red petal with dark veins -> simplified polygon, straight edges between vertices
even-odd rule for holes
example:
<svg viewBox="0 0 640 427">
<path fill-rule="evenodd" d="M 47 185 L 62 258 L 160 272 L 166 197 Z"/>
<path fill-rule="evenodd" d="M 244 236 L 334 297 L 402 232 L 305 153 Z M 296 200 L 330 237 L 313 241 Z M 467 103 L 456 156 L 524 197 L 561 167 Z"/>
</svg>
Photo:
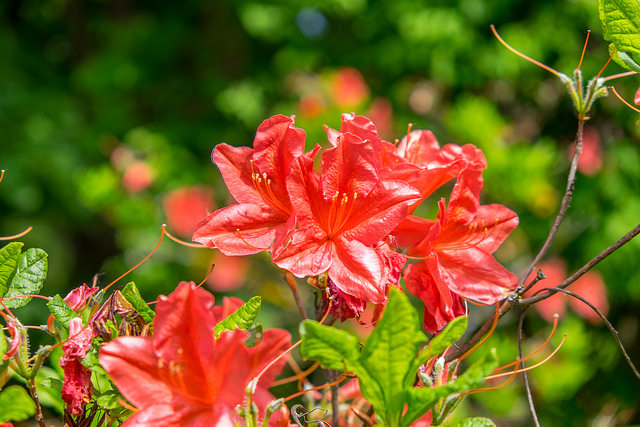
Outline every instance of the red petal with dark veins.
<svg viewBox="0 0 640 427">
<path fill-rule="evenodd" d="M 193 240 L 214 248 L 218 248 L 226 255 L 246 255 L 258 253 L 269 249 L 277 232 L 276 227 L 286 227 L 286 222 L 288 218 L 264 204 L 257 205 L 253 204 L 235 204 L 216 211 L 199 223 L 194 232 Z"/>
<path fill-rule="evenodd" d="M 361 138 L 352 134 L 340 134 L 337 146 L 326 150 L 322 156 L 322 191 L 325 199 L 330 200 L 336 193 L 340 195 L 345 194 L 351 198 L 356 192 L 360 198 L 367 195 L 375 185 L 378 180 L 378 153 L 374 151 L 373 146 L 369 143 L 364 142 Z"/>
<path fill-rule="evenodd" d="M 510 291 L 518 285 L 517 277 L 506 269 L 494 259 L 492 255 L 477 249 L 469 249 L 458 251 L 441 251 L 437 252 L 438 270 L 445 285 L 454 292 L 465 298 L 471 299 L 484 304 L 493 304 L 507 297 Z"/>
<path fill-rule="evenodd" d="M 254 150 L 248 147 L 234 147 L 225 143 L 217 144 L 212 153 L 212 161 L 217 165 L 221 172 L 224 181 L 230 193 L 238 203 L 244 203 L 259 204 L 264 203 L 260 195 L 254 186 L 252 178 L 252 174 L 255 170 L 252 171 L 251 162 L 253 156 Z"/>
<path fill-rule="evenodd" d="M 407 216 L 408 204 L 420 198 L 419 193 L 412 187 L 400 181 L 380 181 L 372 190 L 366 198 L 356 200 L 352 211 L 346 222 L 339 230 L 347 239 L 356 239 L 367 245 L 372 245 L 384 240 L 389 233 Z"/>
<path fill-rule="evenodd" d="M 261 174 L 266 173 L 271 182 L 272 191 L 275 197 L 285 205 L 289 206 L 285 180 L 289 173 L 291 164 L 294 158 L 304 153 L 305 139 L 305 131 L 295 127 L 293 118 L 282 115 L 276 115 L 262 122 L 257 130 L 254 142 L 254 153 L 253 157 L 256 169 Z"/>
<path fill-rule="evenodd" d="M 332 241 L 328 240 L 326 234 L 317 227 L 312 226 L 299 229 L 292 233 L 290 241 L 283 249 L 276 253 L 272 251 L 272 259 L 275 264 L 300 278 L 310 276 L 316 276 L 326 271 L 332 263 L 333 258 L 334 246 Z"/>
<path fill-rule="evenodd" d="M 383 283 L 385 268 L 383 261 L 374 249 L 358 241 L 341 238 L 335 242 L 335 251 L 328 274 L 338 288 L 345 293 L 362 300 L 377 304 L 386 302 L 386 283 Z"/>
</svg>

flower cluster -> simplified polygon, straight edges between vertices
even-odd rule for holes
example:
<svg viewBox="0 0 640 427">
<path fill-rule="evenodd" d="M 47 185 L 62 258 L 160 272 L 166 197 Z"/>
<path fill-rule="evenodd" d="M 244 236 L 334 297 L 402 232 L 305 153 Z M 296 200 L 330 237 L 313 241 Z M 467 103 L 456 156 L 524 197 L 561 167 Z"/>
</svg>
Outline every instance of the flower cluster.
<svg viewBox="0 0 640 427">
<path fill-rule="evenodd" d="M 326 129 L 330 147 L 322 151 L 319 146 L 305 153 L 305 131 L 295 127 L 293 117 L 277 115 L 263 122 L 258 128 L 252 149 L 221 144 L 214 148 L 212 157 L 236 203 L 213 212 L 196 227 L 193 239 L 227 255 L 239 256 L 269 251 L 275 264 L 300 278 L 326 275 L 325 283 L 334 300 L 334 314 L 341 318 L 357 316 L 368 303 L 385 304 L 389 286 L 397 286 L 408 256 L 420 260 L 404 269 L 404 278 L 409 291 L 425 302 L 425 329 L 435 333 L 456 316 L 465 313 L 464 298 L 490 305 L 504 298 L 517 284 L 516 276 L 499 264 L 492 255 L 518 223 L 518 215 L 501 205 L 481 205 L 479 200 L 486 161 L 481 151 L 472 145 L 459 146 L 451 144 L 441 147 L 430 131 L 412 130 L 397 144 L 382 140 L 369 118 L 344 113 L 340 130 Z M 454 178 L 455 184 L 448 202 L 443 199 L 438 202 L 439 212 L 435 220 L 413 215 L 417 207 L 436 190 Z M 313 166 L 320 163 L 319 171 Z"/>
</svg>

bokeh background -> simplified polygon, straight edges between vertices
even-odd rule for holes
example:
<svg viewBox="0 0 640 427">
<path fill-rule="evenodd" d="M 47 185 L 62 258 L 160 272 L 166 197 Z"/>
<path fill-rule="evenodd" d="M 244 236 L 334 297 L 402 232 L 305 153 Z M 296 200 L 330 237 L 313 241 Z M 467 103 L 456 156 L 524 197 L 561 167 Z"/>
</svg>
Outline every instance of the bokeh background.
<svg viewBox="0 0 640 427">
<path fill-rule="evenodd" d="M 0 3 L 0 168 L 7 170 L 0 187 L 0 235 L 15 234 L 30 225 L 35 229 L 21 240 L 29 247 L 41 247 L 49 253 L 50 273 L 43 294 L 62 293 L 96 277 L 103 286 L 143 258 L 157 242 L 164 222 L 171 232 L 187 241 L 198 218 L 230 201 L 217 169 L 210 161 L 211 149 L 219 142 L 249 146 L 259 122 L 276 113 L 296 115 L 296 124 L 306 130 L 308 147 L 325 142 L 323 123 L 338 129 L 342 112 L 355 112 L 372 118 L 385 139 L 402 138 L 410 122 L 417 129 L 431 129 L 442 143 L 477 144 L 488 158 L 484 199 L 506 205 L 520 214 L 520 225 L 498 253 L 499 260 L 520 275 L 546 236 L 562 195 L 577 123 L 568 97 L 557 78 L 507 51 L 489 32 L 492 23 L 512 46 L 568 75 L 576 68 L 588 28 L 593 30 L 582 68 L 587 78 L 596 74 L 608 59 L 594 0 L 554 1 L 486 0 L 378 1 L 372 0 L 278 1 L 6 0 Z M 597 102 L 585 130 L 585 150 L 572 207 L 548 255 L 559 277 L 575 270 L 638 223 L 640 216 L 640 139 L 638 115 L 611 97 Z M 540 418 L 548 426 L 608 426 L 640 423 L 640 386 L 620 356 L 610 332 L 578 308 L 565 311 L 553 344 L 566 331 L 567 343 L 553 359 L 530 374 Z M 202 281 L 211 263 L 217 264 L 207 284 L 219 295 L 264 296 L 261 322 L 266 326 L 295 327 L 299 316 L 280 274 L 265 256 L 227 259 L 214 251 L 183 247 L 166 239 L 151 259 L 129 276 L 148 300 L 170 292 L 180 280 Z M 640 360 L 637 311 L 640 300 L 639 240 L 633 241 L 597 267 L 598 275 L 585 293 L 609 307 L 608 313 L 636 363 Z M 522 384 L 518 381 L 499 391 L 474 395 L 461 407 L 461 413 L 491 416 L 501 426 L 531 425 Z M 515 317 L 506 317 L 490 342 L 505 363 L 516 358 Z M 532 309 L 525 323 L 526 349 L 534 349 L 548 335 L 551 323 Z M 46 307 L 35 301 L 20 314 L 27 324 L 44 323 Z M 611 82 L 628 99 L 632 99 L 640 79 L 632 77 Z M 481 309 L 470 319 L 474 325 L 484 320 L 491 310 Z M 301 295 L 310 307 L 314 297 L 301 282 Z M 612 63 L 604 75 L 624 71 Z M 433 215 L 433 203 L 423 212 Z"/>
</svg>

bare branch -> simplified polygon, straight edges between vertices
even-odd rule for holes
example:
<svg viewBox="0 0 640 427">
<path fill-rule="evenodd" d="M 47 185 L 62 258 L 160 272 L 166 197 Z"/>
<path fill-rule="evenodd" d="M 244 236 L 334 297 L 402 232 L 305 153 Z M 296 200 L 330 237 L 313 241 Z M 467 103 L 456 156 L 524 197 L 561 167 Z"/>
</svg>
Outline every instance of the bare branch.
<svg viewBox="0 0 640 427">
<path fill-rule="evenodd" d="M 593 258 L 573 274 L 558 285 L 557 288 L 561 288 L 563 289 L 573 283 L 596 265 L 632 239 L 637 235 L 640 234 L 640 224 L 639 224 L 613 244 L 608 247 L 599 254 Z M 520 300 L 519 304 L 522 305 L 533 304 L 549 297 L 555 293 L 555 291 L 551 290 L 543 294 Z"/>
<path fill-rule="evenodd" d="M 577 168 L 578 160 L 582 151 L 582 143 L 584 124 L 584 119 L 579 118 L 574 153 L 571 163 L 567 181 L 566 189 L 562 200 L 560 209 L 544 244 L 529 266 L 525 274 L 521 278 L 518 289 L 516 291 L 519 296 L 523 293 L 522 286 L 535 267 L 541 260 L 548 249 L 560 226 L 569 207 L 573 194 Z"/>
<path fill-rule="evenodd" d="M 536 427 L 540 427 L 540 425 L 534 403 L 530 386 L 528 380 L 527 372 L 523 370 L 522 374 L 528 402 L 532 417 L 533 420 Z M 522 345 L 523 325 L 525 314 L 529 306 L 526 306 L 521 310 L 518 325 L 518 347 L 521 369 L 525 369 L 525 361 L 523 357 Z"/>
<path fill-rule="evenodd" d="M 584 298 L 568 290 L 558 286 L 559 287 L 554 287 L 542 289 L 537 293 L 546 291 L 548 293 L 552 291 L 552 294 L 556 292 L 561 292 L 579 300 L 590 307 L 603 321 L 614 337 L 627 363 L 630 367 L 637 378 L 640 379 L 640 373 L 630 358 L 623 345 L 618 332 L 613 326 L 605 315 L 591 303 Z"/>
</svg>

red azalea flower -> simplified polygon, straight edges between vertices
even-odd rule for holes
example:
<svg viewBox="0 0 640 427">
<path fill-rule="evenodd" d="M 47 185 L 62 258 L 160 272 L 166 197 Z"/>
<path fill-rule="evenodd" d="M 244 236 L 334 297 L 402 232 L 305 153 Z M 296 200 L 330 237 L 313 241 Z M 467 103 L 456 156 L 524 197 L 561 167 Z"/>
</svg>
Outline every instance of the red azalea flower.
<svg viewBox="0 0 640 427">
<path fill-rule="evenodd" d="M 518 217 L 514 212 L 501 205 L 479 205 L 479 194 L 483 183 L 481 170 L 474 168 L 467 168 L 461 174 L 453 189 L 448 207 L 443 198 L 439 203 L 438 219 L 429 228 L 424 239 L 409 249 L 411 255 L 421 256 L 425 258 L 418 266 L 405 270 L 405 280 L 415 284 L 428 283 L 437 288 L 441 297 L 448 301 L 445 288 L 461 297 L 476 300 L 485 304 L 493 304 L 507 296 L 508 292 L 517 285 L 517 278 L 496 261 L 492 254 L 518 224 Z M 413 276 L 417 274 L 428 274 L 430 278 L 424 279 Z M 438 302 L 427 299 L 424 304 L 438 304 Z M 455 311 L 453 301 L 445 304 Z"/>
<path fill-rule="evenodd" d="M 247 147 L 234 147 L 227 144 L 218 144 L 212 154 L 212 160 L 219 168 L 230 192 L 238 203 L 218 210 L 214 212 L 199 223 L 193 235 L 193 240 L 213 248 L 217 248 L 227 255 L 245 255 L 257 253 L 268 249 L 276 240 L 276 245 L 281 242 L 292 225 L 287 223 L 291 217 L 292 209 L 285 182 L 290 170 L 290 166 L 296 157 L 303 153 L 305 134 L 303 130 L 295 127 L 293 117 L 278 115 L 264 121 L 258 128 L 254 142 L 254 149 Z"/>
<path fill-rule="evenodd" d="M 71 320 L 69 328 L 69 338 L 62 347 L 63 351 L 63 355 L 60 359 L 60 364 L 64 371 L 64 379 L 62 391 L 62 399 L 67 405 L 67 411 L 74 416 L 78 416 L 82 414 L 84 405 L 90 401 L 92 396 L 93 388 L 91 381 L 91 371 L 82 365 L 80 361 L 85 357 L 86 353 L 91 347 L 92 339 L 98 334 L 91 328 L 84 328 L 81 318 L 77 317 Z"/>
<path fill-rule="evenodd" d="M 431 131 L 423 130 L 416 130 L 408 133 L 397 146 L 385 142 L 382 163 L 385 168 L 384 176 L 388 179 L 401 179 L 420 191 L 422 197 L 410 206 L 410 213 L 414 211 L 417 206 L 437 189 L 460 174 L 462 170 L 469 168 L 480 170 L 486 169 L 486 161 L 482 151 L 470 144 L 462 146 L 452 144 L 448 144 L 441 148 L 437 140 Z"/>
<path fill-rule="evenodd" d="M 164 197 L 163 204 L 167 219 L 169 230 L 183 236 L 190 236 L 198 224 L 211 210 L 215 208 L 213 201 L 213 191 L 208 188 L 196 186 L 187 186 L 175 190 L 169 193 Z"/>
<path fill-rule="evenodd" d="M 420 196 L 411 186 L 399 181 L 383 180 L 379 178 L 377 166 L 379 160 L 373 144 L 351 133 L 344 133 L 337 137 L 336 146 L 324 152 L 322 156 L 322 175 L 313 170 L 314 156 L 308 155 L 298 157 L 295 161 L 287 184 L 292 203 L 295 209 L 298 228 L 292 233 L 286 245 L 280 251 L 272 251 L 273 262 L 299 277 L 314 276 L 326 272 L 337 288 L 344 293 L 363 301 L 378 303 L 386 302 L 386 288 L 390 272 L 387 259 L 375 247 L 406 217 L 408 204 Z"/>
<path fill-rule="evenodd" d="M 224 309 L 214 309 L 212 295 L 190 283 L 182 282 L 170 296 L 160 296 L 157 306 L 153 337 L 121 337 L 104 345 L 100 352 L 100 362 L 121 392 L 138 410 L 122 425 L 151 426 L 232 426 L 238 419 L 234 408 L 243 402 L 246 386 L 267 364 L 289 347 L 290 335 L 284 330 L 265 330 L 262 342 L 253 348 L 247 348 L 244 343 L 248 334 L 242 330 L 227 331 L 215 340 L 213 332 L 215 325 L 238 303 L 230 300 Z M 267 403 L 273 399 L 267 389 L 286 361 L 282 358 L 262 376 L 256 390 L 255 401 L 262 417 Z M 279 414 L 271 419 L 269 425 L 287 422 Z"/>
</svg>

